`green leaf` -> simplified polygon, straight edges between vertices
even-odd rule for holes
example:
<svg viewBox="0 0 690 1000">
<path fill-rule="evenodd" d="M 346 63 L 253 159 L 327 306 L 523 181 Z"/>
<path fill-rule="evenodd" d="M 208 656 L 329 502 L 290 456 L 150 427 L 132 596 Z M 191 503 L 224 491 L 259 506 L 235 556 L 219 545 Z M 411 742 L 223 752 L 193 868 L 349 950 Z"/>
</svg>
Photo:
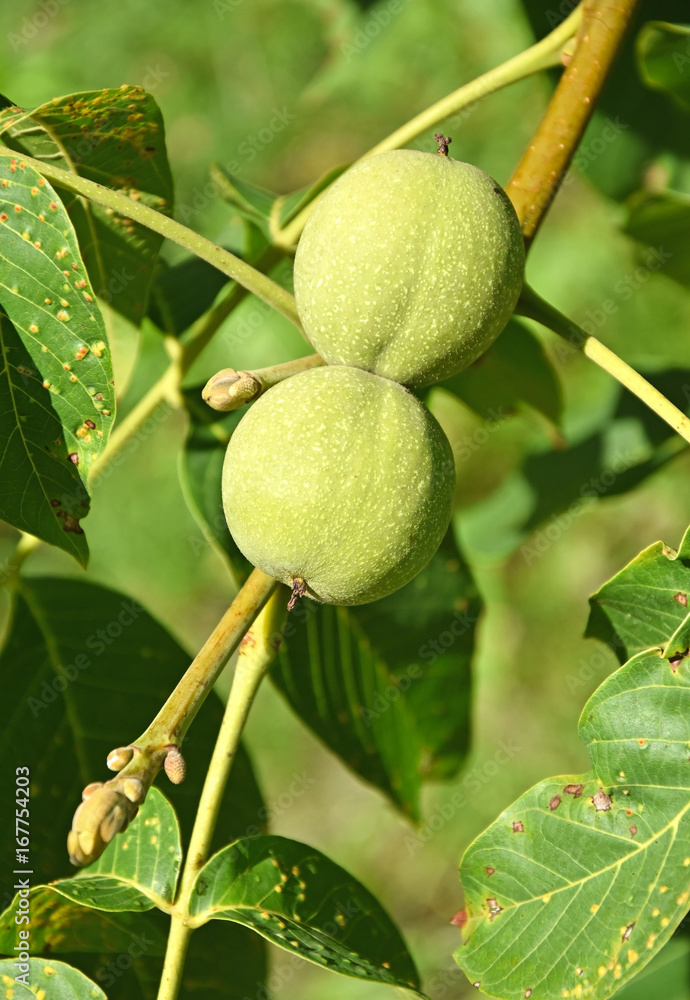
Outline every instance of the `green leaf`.
<svg viewBox="0 0 690 1000">
<path fill-rule="evenodd" d="M 124 911 L 100 911 L 74 903 L 49 886 L 41 886 L 31 890 L 31 954 L 59 955 L 108 990 L 108 1000 L 156 1000 L 169 929 L 169 918 L 157 909 L 136 913 Z M 193 933 L 183 973 L 180 1000 L 239 1000 L 243 997 L 256 995 L 266 977 L 266 942 L 247 928 L 220 922 L 210 922 Z M 0 953 L 12 955 L 17 942 L 16 899 L 0 918 Z"/>
<path fill-rule="evenodd" d="M 223 510 L 221 496 L 222 471 L 227 445 L 232 434 L 247 408 L 223 414 L 213 410 L 203 402 L 201 394 L 202 385 L 184 390 L 184 400 L 189 416 L 189 427 L 179 465 L 180 479 L 184 495 L 190 510 L 205 536 L 228 566 L 238 584 L 243 583 L 253 567 L 238 549 L 228 529 Z"/>
<path fill-rule="evenodd" d="M 0 118 L 0 135 L 9 147 L 37 158 L 49 157 L 50 163 L 133 197 L 169 216 L 173 212 L 173 184 L 167 157 L 162 116 L 154 99 L 140 87 L 123 87 L 77 93 L 53 100 L 31 111 L 9 108 Z M 139 323 L 145 314 L 147 294 L 155 263 L 163 238 L 147 228 L 70 194 L 66 203 L 76 231 L 91 281 L 97 294 L 134 323 Z"/>
<path fill-rule="evenodd" d="M 0 303 L 22 340 L 42 381 L 44 394 L 61 420 L 65 444 L 86 484 L 90 465 L 106 447 L 115 407 L 111 365 L 103 320 L 92 294 L 74 229 L 57 194 L 37 172 L 6 154 L 0 155 Z"/>
<path fill-rule="evenodd" d="M 173 808 L 160 791 L 153 786 L 149 792 L 135 819 L 123 834 L 112 841 L 98 861 L 80 871 L 75 878 L 55 881 L 51 885 L 56 891 L 81 904 L 103 910 L 146 910 L 155 906 L 162 909 L 170 908 L 174 900 L 182 858 L 179 826 Z"/>
<path fill-rule="evenodd" d="M 178 337 L 211 307 L 218 293 L 228 282 L 227 276 L 211 265 L 197 257 L 190 257 L 173 266 L 159 259 L 154 275 L 147 314 L 162 332 Z"/>
<path fill-rule="evenodd" d="M 359 607 L 339 608 L 304 602 L 292 613 L 285 632 L 286 640 L 270 675 L 295 712 L 348 766 L 390 796 L 394 803 L 416 818 L 419 814 L 419 790 L 424 779 L 451 779 L 462 765 L 469 745 L 470 664 L 481 603 L 471 576 L 450 535 L 427 567 L 408 585 L 383 600 Z"/>
<path fill-rule="evenodd" d="M 147 953 L 163 957 L 165 951 L 167 935 L 155 922 L 148 919 L 150 914 L 138 912 L 98 910 L 76 902 L 60 892 L 59 884 L 36 886 L 30 890 L 29 900 L 31 925 L 30 950 L 32 954 L 99 953 L 126 951 L 134 937 L 141 934 L 145 936 Z M 12 955 L 17 941 L 16 917 L 18 897 L 16 897 L 0 917 L 0 954 Z"/>
<path fill-rule="evenodd" d="M 690 78 L 685 71 L 690 65 L 690 26 L 670 23 L 662 21 L 649 21 L 643 27 L 637 36 L 637 54 L 640 73 L 642 78 L 649 87 L 667 92 L 684 108 L 690 111 Z"/>
<path fill-rule="evenodd" d="M 281 198 L 278 211 L 278 220 L 281 227 L 285 226 L 321 193 L 327 189 L 340 175 L 346 171 L 351 164 L 347 163 L 330 169 L 322 174 L 315 182 L 306 187 Z"/>
<path fill-rule="evenodd" d="M 640 191 L 631 198 L 625 231 L 643 246 L 646 252 L 651 247 L 660 248 L 665 255 L 664 273 L 685 287 L 690 287 L 690 196 L 677 192 L 668 190 L 661 192 Z"/>
<path fill-rule="evenodd" d="M 0 657 L 0 682 L 6 719 L 0 735 L 0 758 L 31 769 L 32 859 L 36 884 L 71 872 L 64 843 L 83 788 L 93 780 L 106 780 L 110 775 L 104 764 L 111 749 L 128 744 L 143 732 L 189 664 L 189 656 L 137 602 L 117 592 L 76 579 L 22 577 L 15 599 L 10 625 Z M 183 747 L 188 766 L 187 778 L 179 787 L 166 783 L 166 792 L 177 812 L 185 842 L 189 837 L 201 789 L 222 716 L 221 701 L 211 694 Z M 223 802 L 214 844 L 262 828 L 263 802 L 245 752 L 237 758 Z M 6 857 L 14 858 L 14 830 L 7 825 L 0 835 L 0 848 Z M 0 777 L 0 794 L 14 800 L 14 772 L 6 767 Z"/>
<path fill-rule="evenodd" d="M 64 962 L 35 958 L 31 958 L 27 964 L 27 977 L 31 987 L 15 980 L 18 972 L 14 965 L 14 959 L 0 960 L 0 979 L 5 991 L 5 996 L 14 1000 L 35 1000 L 39 996 L 49 1000 L 107 1000 L 106 994 L 95 983 L 80 972 Z"/>
<path fill-rule="evenodd" d="M 210 859 L 198 875 L 190 903 L 190 912 L 200 923 L 214 918 L 236 922 L 248 926 L 274 944 L 309 961 L 348 976 L 412 989 L 419 993 L 419 979 L 413 962 L 397 929 L 375 898 L 345 871 L 318 851 L 305 845 L 278 836 L 265 836 L 241 840 L 228 846 Z"/>
<path fill-rule="evenodd" d="M 483 418 L 504 419 L 506 412 L 513 412 L 521 404 L 527 404 L 545 415 L 555 424 L 560 421 L 562 406 L 560 382 L 552 364 L 547 358 L 540 343 L 528 328 L 516 320 L 512 320 L 488 351 L 465 370 L 440 383 L 440 387 L 454 393 Z"/>
<path fill-rule="evenodd" d="M 468 920 L 456 959 L 468 978 L 490 996 L 513 1000 L 533 995 L 540 1000 L 582 996 L 603 1000 L 632 978 L 661 949 L 688 910 L 690 897 L 690 659 L 673 664 L 656 651 L 639 654 L 610 676 L 596 691 L 583 710 L 578 729 L 592 760 L 592 771 L 584 776 L 551 778 L 537 784 L 510 806 L 466 851 L 460 866 Z"/>
<path fill-rule="evenodd" d="M 88 558 L 88 546 L 79 522 L 89 511 L 88 494 L 69 455 L 60 420 L 53 406 L 53 397 L 42 387 L 40 375 L 34 369 L 32 359 L 10 321 L 0 314 L 0 349 L 2 360 L 0 367 L 0 517 L 10 524 L 66 551 L 85 566 Z"/>
<path fill-rule="evenodd" d="M 210 171 L 212 182 L 218 187 L 221 197 L 227 202 L 234 206 L 242 218 L 256 225 L 266 236 L 270 236 L 270 221 L 274 205 L 279 196 L 263 188 L 243 180 L 239 177 L 218 164 L 212 164 Z"/>
<path fill-rule="evenodd" d="M 652 996 L 663 997 L 663 1000 L 687 1000 L 690 995 L 690 935 L 676 934 L 641 972 L 636 975 L 629 984 L 616 994 L 616 1000 L 648 1000 Z"/>
<path fill-rule="evenodd" d="M 599 639 L 613 647 L 622 663 L 636 653 L 654 646 L 664 649 L 669 641 L 686 619 L 688 602 L 690 598 L 690 529 L 684 536 L 678 553 L 660 541 L 645 549 L 590 598 L 590 614 L 586 631 L 587 636 Z"/>
</svg>

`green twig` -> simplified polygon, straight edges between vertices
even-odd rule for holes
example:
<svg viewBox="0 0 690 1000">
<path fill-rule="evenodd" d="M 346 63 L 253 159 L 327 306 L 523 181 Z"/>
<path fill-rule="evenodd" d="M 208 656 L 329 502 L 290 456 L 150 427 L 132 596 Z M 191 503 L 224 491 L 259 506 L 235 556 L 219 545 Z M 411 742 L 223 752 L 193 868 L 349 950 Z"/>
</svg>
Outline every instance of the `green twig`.
<svg viewBox="0 0 690 1000">
<path fill-rule="evenodd" d="M 562 337 L 575 349 L 581 352 L 610 374 L 643 402 L 690 444 L 690 420 L 661 393 L 637 372 L 596 338 L 590 335 L 548 303 L 525 284 L 515 312 L 537 321 Z"/>
<path fill-rule="evenodd" d="M 369 150 L 361 159 L 386 151 L 403 147 L 454 114 L 493 92 L 545 69 L 561 64 L 564 47 L 575 34 L 582 18 L 582 4 L 580 4 L 563 23 L 542 40 L 509 60 L 456 90 L 420 113 Z M 311 201 L 286 227 L 278 232 L 274 241 L 279 246 L 289 249 L 296 244 L 310 214 L 321 196 Z"/>
<path fill-rule="evenodd" d="M 0 155 L 13 158 L 28 164 L 56 185 L 135 221 L 183 247 L 235 280 L 261 299 L 284 315 L 288 320 L 301 329 L 293 295 L 267 276 L 233 254 L 178 222 L 120 192 L 104 186 L 73 173 L 2 147 Z"/>
<path fill-rule="evenodd" d="M 319 354 L 313 354 L 296 360 L 252 371 L 240 371 L 230 368 L 224 369 L 214 375 L 207 383 L 202 391 L 202 397 L 207 404 L 214 409 L 223 412 L 233 411 L 254 400 L 274 385 L 301 372 L 324 365 L 325 361 Z"/>
<path fill-rule="evenodd" d="M 227 661 L 277 586 L 277 581 L 255 569 L 154 720 L 142 735 L 130 745 L 113 751 L 109 758 L 109 766 L 120 773 L 107 783 L 88 786 L 90 793 L 75 813 L 68 841 L 68 848 L 73 865 L 86 865 L 96 860 L 115 835 L 125 829 L 146 797 L 147 792 L 171 750 L 178 751 L 185 734 Z"/>
<path fill-rule="evenodd" d="M 216 823 L 230 771 L 250 709 L 260 685 L 280 645 L 287 612 L 287 588 L 281 587 L 271 597 L 242 641 L 230 693 L 201 796 L 186 858 L 176 902 L 171 915 L 171 925 L 158 1000 L 175 1000 L 179 992 L 187 949 L 193 926 L 189 917 L 189 904 L 197 875 L 207 860 Z"/>
</svg>

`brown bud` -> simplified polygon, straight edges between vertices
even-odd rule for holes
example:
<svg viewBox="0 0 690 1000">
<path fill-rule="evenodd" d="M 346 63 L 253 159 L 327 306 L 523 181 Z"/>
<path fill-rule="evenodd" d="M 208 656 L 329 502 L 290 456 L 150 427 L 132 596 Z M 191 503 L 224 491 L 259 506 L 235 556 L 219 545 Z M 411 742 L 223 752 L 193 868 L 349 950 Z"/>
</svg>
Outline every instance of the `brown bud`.
<svg viewBox="0 0 690 1000">
<path fill-rule="evenodd" d="M 249 372 L 236 370 L 229 368 L 220 371 L 209 380 L 202 391 L 202 397 L 207 404 L 218 411 L 226 412 L 239 408 L 252 400 L 261 392 L 262 386 L 260 380 Z"/>
<path fill-rule="evenodd" d="M 164 770 L 170 781 L 176 785 L 184 781 L 186 774 L 186 762 L 178 747 L 173 747 L 168 753 L 164 762 Z"/>
<path fill-rule="evenodd" d="M 113 771 L 119 771 L 131 761 L 134 753 L 134 748 L 128 746 L 117 748 L 109 753 L 106 764 L 108 768 Z"/>
<path fill-rule="evenodd" d="M 125 829 L 138 809 L 125 795 L 111 784 L 108 783 L 94 790 L 81 804 L 75 812 L 67 844 L 71 862 L 76 866 L 87 865 L 98 859 L 116 833 Z"/>
</svg>

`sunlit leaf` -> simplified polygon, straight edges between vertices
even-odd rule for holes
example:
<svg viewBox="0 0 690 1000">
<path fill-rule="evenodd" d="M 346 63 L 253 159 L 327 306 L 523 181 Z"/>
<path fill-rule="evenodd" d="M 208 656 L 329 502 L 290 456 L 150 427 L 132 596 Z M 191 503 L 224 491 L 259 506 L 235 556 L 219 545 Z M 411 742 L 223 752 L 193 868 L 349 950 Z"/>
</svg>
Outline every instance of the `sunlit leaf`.
<svg viewBox="0 0 690 1000">
<path fill-rule="evenodd" d="M 228 846 L 209 860 L 197 877 L 190 908 L 195 920 L 223 919 L 248 926 L 276 945 L 314 963 L 348 976 L 419 990 L 419 979 L 413 962 L 397 929 L 375 898 L 349 874 L 317 850 L 282 837 L 266 836 L 242 840 Z"/>
<path fill-rule="evenodd" d="M 605 1000 L 643 968 L 668 940 L 690 907 L 690 659 L 667 660 L 659 650 L 636 655 L 601 685 L 583 709 L 578 729 L 592 759 L 592 771 L 585 775 L 553 778 L 540 782 L 513 803 L 466 851 L 460 866 L 468 919 L 456 959 L 470 980 L 491 996 L 511 1000 L 532 996 L 544 1000 L 580 995 Z"/>
</svg>

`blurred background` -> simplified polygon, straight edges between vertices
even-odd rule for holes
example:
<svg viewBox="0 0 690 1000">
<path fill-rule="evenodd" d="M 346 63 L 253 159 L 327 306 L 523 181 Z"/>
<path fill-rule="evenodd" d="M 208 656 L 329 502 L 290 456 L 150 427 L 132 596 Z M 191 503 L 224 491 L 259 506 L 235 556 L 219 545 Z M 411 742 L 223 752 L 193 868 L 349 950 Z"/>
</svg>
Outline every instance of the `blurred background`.
<svg viewBox="0 0 690 1000">
<path fill-rule="evenodd" d="M 616 384 L 582 357 L 562 350 L 550 334 L 534 328 L 553 364 L 564 402 L 560 426 L 532 406 L 519 404 L 486 432 L 486 417 L 438 389 L 430 400 L 459 453 L 456 531 L 486 604 L 475 655 L 472 752 L 457 782 L 425 788 L 423 817 L 444 817 L 417 831 L 377 792 L 356 779 L 301 726 L 272 686 L 264 686 L 248 725 L 247 741 L 271 814 L 273 831 L 317 846 L 370 887 L 400 924 L 433 1000 L 459 1000 L 471 990 L 451 959 L 460 932 L 448 922 L 463 903 L 456 868 L 466 844 L 526 787 L 549 774 L 586 771 L 589 761 L 576 729 L 581 706 L 617 662 L 605 646 L 583 638 L 589 595 L 646 546 L 660 539 L 677 548 L 688 524 L 690 455 L 625 407 Z M 427 105 L 526 47 L 551 29 L 573 5 L 552 1 L 552 8 L 516 0 L 405 0 L 368 4 L 342 0 L 181 0 L 124 0 L 106 5 L 79 0 L 20 1 L 0 8 L 0 91 L 26 108 L 75 91 L 136 84 L 148 89 L 163 110 L 179 220 L 227 247 L 240 245 L 240 223 L 209 183 L 209 165 L 215 161 L 247 181 L 283 194 L 308 183 L 330 167 L 350 161 Z M 645 372 L 687 371 L 685 403 L 690 397 L 690 295 L 682 280 L 644 262 L 650 250 L 625 234 L 629 197 L 638 189 L 666 186 L 690 194 L 686 139 L 678 133 L 678 110 L 668 95 L 646 91 L 651 104 L 635 97 L 632 51 L 613 84 L 529 257 L 528 279 L 539 292 Z M 185 506 L 176 467 L 186 425 L 182 412 L 164 415 L 95 492 L 86 526 L 92 554 L 87 577 L 136 597 L 193 655 L 233 597 L 234 584 Z M 454 157 L 476 163 L 505 185 L 548 100 L 554 81 L 543 74 L 489 97 L 443 125 Z M 248 368 L 287 360 L 305 351 L 298 332 L 266 310 L 248 338 L 240 325 L 257 303 L 248 299 L 198 361 L 188 383 L 201 383 L 221 367 Z M 338 977 L 275 951 L 270 985 L 280 1000 L 385 999 L 391 990 Z M 114 349 L 118 392 L 124 394 L 138 348 L 138 332 L 114 314 L 107 316 Z M 25 572 L 77 576 L 83 572 L 66 556 L 43 545 L 30 559 Z M 602 470 L 648 463 L 634 490 L 601 478 Z M 642 16 L 683 20 L 684 4 L 646 3 Z M 593 477 L 595 499 L 561 513 Z M 0 562 L 8 556 L 17 533 L 0 525 Z M 283 794 L 295 774 L 306 776 L 304 793 L 290 799 Z M 468 803 L 460 810 L 446 806 L 460 787 Z M 495 757 L 502 743 L 512 749 L 506 764 Z M 182 253 L 167 245 L 163 255 L 176 262 Z M 133 494 L 132 483 L 145 484 L 145 496 Z M 434 150 L 430 134 L 415 145 Z"/>
</svg>

